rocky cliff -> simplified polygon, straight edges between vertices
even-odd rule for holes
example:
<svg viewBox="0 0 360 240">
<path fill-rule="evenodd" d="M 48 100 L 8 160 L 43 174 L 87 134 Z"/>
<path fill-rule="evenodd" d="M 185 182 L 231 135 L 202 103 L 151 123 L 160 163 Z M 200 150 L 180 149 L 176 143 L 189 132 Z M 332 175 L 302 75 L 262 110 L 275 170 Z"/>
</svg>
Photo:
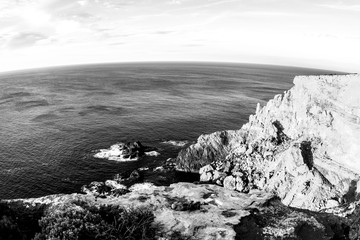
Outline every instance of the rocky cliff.
<svg viewBox="0 0 360 240">
<path fill-rule="evenodd" d="M 250 116 L 248 123 L 242 126 L 241 130 L 216 132 L 212 134 L 200 136 L 197 142 L 181 152 L 177 158 L 178 168 L 187 171 L 199 171 L 202 181 L 215 183 L 240 192 L 247 192 L 251 189 L 259 189 L 274 193 L 281 198 L 282 203 L 290 206 L 314 210 L 325 209 L 335 207 L 355 199 L 358 192 L 360 167 L 360 96 L 357 92 L 360 88 L 360 74 L 345 75 L 301 76 L 295 77 L 293 88 L 281 95 L 277 95 L 263 107 L 257 106 L 256 113 Z"/>
</svg>

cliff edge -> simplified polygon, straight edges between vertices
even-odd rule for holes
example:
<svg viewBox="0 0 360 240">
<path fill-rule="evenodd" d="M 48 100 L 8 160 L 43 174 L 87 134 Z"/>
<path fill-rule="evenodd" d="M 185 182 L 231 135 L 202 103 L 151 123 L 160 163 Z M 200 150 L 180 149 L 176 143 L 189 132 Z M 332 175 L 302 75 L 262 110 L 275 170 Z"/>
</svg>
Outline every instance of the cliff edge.
<svg viewBox="0 0 360 240">
<path fill-rule="evenodd" d="M 263 107 L 258 104 L 255 114 L 249 117 L 249 122 L 239 130 L 218 132 L 200 136 L 197 142 L 180 152 L 177 158 L 177 165 L 179 169 L 186 171 L 199 171 L 202 181 L 215 183 L 240 192 L 247 192 L 253 188 L 275 193 L 285 205 L 312 210 L 318 210 L 336 207 L 355 200 L 360 189 L 359 177 L 360 171 L 360 96 L 357 92 L 360 88 L 360 75 L 356 74 L 346 75 L 299 76 L 294 78 L 294 87 L 280 95 L 277 95 Z"/>
</svg>

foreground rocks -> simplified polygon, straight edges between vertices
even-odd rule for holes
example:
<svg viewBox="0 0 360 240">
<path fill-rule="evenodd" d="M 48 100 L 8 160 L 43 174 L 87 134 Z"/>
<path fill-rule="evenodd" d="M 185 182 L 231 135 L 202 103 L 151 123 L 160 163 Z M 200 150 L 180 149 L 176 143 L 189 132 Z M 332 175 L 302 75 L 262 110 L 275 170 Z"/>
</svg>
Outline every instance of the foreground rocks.
<svg viewBox="0 0 360 240">
<path fill-rule="evenodd" d="M 24 204 L 36 206 L 46 204 L 48 208 L 52 210 L 83 201 L 93 206 L 108 205 L 119 205 L 127 207 L 145 207 L 150 209 L 154 212 L 155 218 L 154 224 L 161 226 L 161 230 L 157 233 L 157 239 L 276 239 L 346 239 L 350 236 L 356 236 L 357 227 L 351 228 L 351 221 L 347 218 L 325 213 L 320 213 L 288 207 L 284 205 L 272 194 L 256 190 L 251 190 L 247 194 L 228 190 L 217 185 L 209 184 L 176 183 L 169 186 L 155 186 L 148 183 L 134 184 L 124 195 L 109 195 L 103 198 L 99 198 L 92 193 L 84 194 L 55 195 L 39 198 L 22 200 Z"/>
<path fill-rule="evenodd" d="M 276 239 L 312 239 L 316 240 L 335 239 L 357 239 L 358 236 L 355 236 L 355 231 L 351 227 L 350 221 L 347 219 L 335 216 L 331 214 L 314 212 L 288 207 L 282 204 L 280 199 L 274 198 L 269 200 L 260 208 L 251 209 L 250 214 L 242 218 L 239 224 L 234 227 L 234 229 L 237 235 L 236 239 L 249 240 Z"/>
<path fill-rule="evenodd" d="M 258 105 L 255 115 L 251 115 L 248 122 L 240 130 L 216 132 L 212 134 L 200 136 L 197 143 L 182 151 L 177 158 L 177 167 L 185 171 L 199 171 L 202 181 L 215 183 L 230 189 L 245 193 L 253 189 L 257 189 L 275 193 L 285 205 L 313 210 L 330 209 L 354 200 L 358 194 L 360 166 L 358 159 L 360 152 L 360 95 L 356 93 L 360 88 L 360 75 L 349 75 L 337 76 L 329 75 L 327 76 L 301 76 L 294 79 L 295 87 L 281 95 L 277 95 L 262 108 Z"/>
</svg>

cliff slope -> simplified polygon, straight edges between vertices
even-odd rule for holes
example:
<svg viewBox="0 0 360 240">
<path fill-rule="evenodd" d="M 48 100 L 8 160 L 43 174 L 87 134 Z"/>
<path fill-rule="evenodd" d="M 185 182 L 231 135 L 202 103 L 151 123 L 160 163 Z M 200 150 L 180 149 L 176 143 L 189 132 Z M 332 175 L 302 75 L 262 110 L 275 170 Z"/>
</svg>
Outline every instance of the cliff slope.
<svg viewBox="0 0 360 240">
<path fill-rule="evenodd" d="M 360 96 L 357 92 L 360 88 L 360 74 L 344 75 L 302 76 L 295 77 L 293 88 L 281 95 L 277 95 L 262 108 L 258 105 L 255 114 L 250 116 L 248 123 L 242 126 L 241 130 L 217 132 L 209 135 L 200 136 L 197 142 L 181 152 L 177 158 L 178 168 L 187 171 L 199 171 L 202 181 L 215 183 L 242 192 L 247 192 L 251 189 L 258 189 L 272 192 L 279 196 L 284 204 L 305 209 L 317 210 L 335 207 L 347 202 L 355 200 L 358 191 L 360 167 Z"/>
</svg>

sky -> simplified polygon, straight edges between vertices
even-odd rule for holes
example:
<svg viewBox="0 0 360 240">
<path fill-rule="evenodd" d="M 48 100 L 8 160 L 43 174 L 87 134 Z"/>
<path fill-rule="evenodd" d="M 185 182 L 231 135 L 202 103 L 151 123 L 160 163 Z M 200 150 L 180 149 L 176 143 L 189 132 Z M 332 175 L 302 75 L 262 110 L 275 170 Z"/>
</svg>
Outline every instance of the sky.
<svg viewBox="0 0 360 240">
<path fill-rule="evenodd" d="M 225 62 L 256 63 L 308 67 L 350 72 L 360 72 L 360 2 L 356 0 L 0 0 L 0 71 L 50 66 L 111 62 L 159 61 L 202 61 Z"/>
</svg>

